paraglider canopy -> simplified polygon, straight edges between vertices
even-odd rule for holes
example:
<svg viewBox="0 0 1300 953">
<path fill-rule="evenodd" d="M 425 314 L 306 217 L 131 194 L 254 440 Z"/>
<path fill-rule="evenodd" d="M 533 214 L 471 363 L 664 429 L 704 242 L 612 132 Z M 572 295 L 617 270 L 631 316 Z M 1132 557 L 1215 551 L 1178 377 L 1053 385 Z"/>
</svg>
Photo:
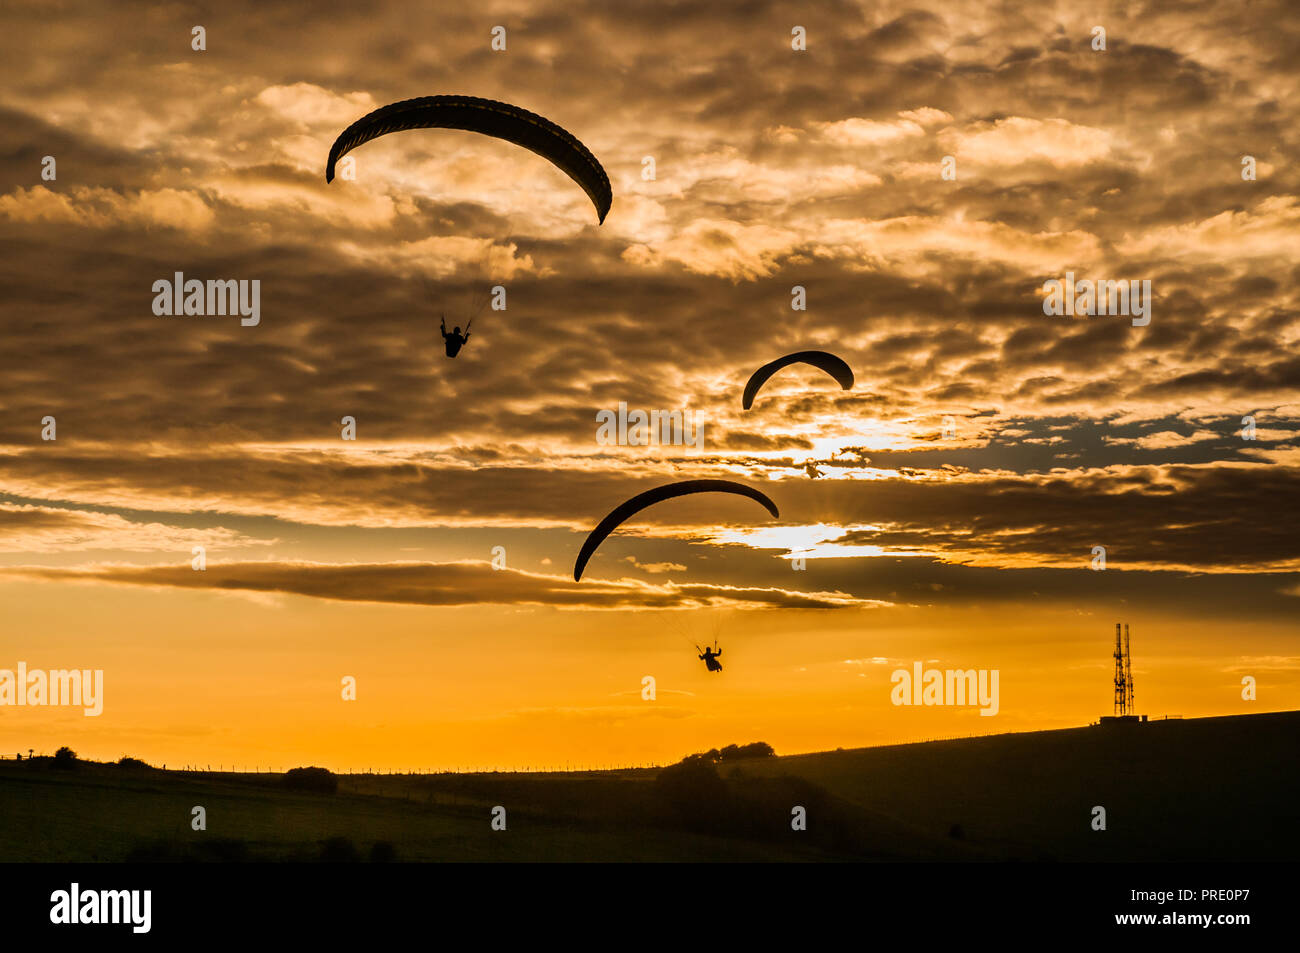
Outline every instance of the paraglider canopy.
<svg viewBox="0 0 1300 953">
<path fill-rule="evenodd" d="M 844 390 L 852 389 L 854 378 L 852 370 L 844 360 L 828 352 L 816 350 L 807 350 L 788 354 L 764 365 L 753 372 L 745 387 L 742 400 L 743 409 L 750 409 L 758 392 L 770 377 L 785 367 L 798 363 L 808 364 L 822 370 L 834 378 Z"/>
<path fill-rule="evenodd" d="M 470 96 L 438 95 L 413 98 L 382 107 L 355 121 L 341 133 L 331 147 L 325 173 L 327 182 L 333 182 L 337 160 L 358 146 L 392 132 L 429 128 L 449 128 L 476 132 L 508 141 L 528 149 L 547 159 L 582 187 L 594 204 L 602 224 L 612 205 L 612 189 L 602 165 L 579 140 L 561 127 L 534 113 L 507 103 Z"/>
<path fill-rule="evenodd" d="M 748 497 L 763 505 L 774 518 L 779 518 L 779 512 L 774 502 L 760 491 L 734 481 L 715 479 L 695 479 L 664 485 L 636 495 L 615 508 L 593 529 L 583 544 L 575 562 L 574 571 L 575 581 L 579 581 L 588 561 L 605 538 L 627 519 L 651 505 L 680 496 L 709 492 L 729 493 Z"/>
</svg>

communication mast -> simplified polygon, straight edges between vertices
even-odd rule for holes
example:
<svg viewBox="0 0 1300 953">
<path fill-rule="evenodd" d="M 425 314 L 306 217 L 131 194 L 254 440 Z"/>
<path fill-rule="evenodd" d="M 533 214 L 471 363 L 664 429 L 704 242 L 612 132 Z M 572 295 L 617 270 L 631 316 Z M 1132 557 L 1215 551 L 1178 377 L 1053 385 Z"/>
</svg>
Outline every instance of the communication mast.
<svg viewBox="0 0 1300 953">
<path fill-rule="evenodd" d="M 1134 696 L 1134 687 L 1131 662 L 1129 626 L 1125 623 L 1116 623 L 1115 630 L 1113 687 L 1114 691 L 1114 714 L 1110 716 L 1101 716 L 1097 724 L 1108 725 L 1146 722 L 1147 716 L 1136 715 Z"/>
<path fill-rule="evenodd" d="M 1128 713 L 1129 699 L 1128 679 L 1126 666 L 1127 652 L 1122 639 L 1120 623 L 1116 623 L 1114 658 L 1115 665 L 1114 682 L 1114 716 L 1121 717 Z"/>
<path fill-rule="evenodd" d="M 1123 647 L 1124 663 L 1124 674 L 1126 690 L 1126 704 L 1127 714 L 1135 714 L 1134 693 L 1134 685 L 1131 667 L 1131 658 L 1129 638 L 1129 625 L 1124 623 L 1124 643 Z"/>
</svg>

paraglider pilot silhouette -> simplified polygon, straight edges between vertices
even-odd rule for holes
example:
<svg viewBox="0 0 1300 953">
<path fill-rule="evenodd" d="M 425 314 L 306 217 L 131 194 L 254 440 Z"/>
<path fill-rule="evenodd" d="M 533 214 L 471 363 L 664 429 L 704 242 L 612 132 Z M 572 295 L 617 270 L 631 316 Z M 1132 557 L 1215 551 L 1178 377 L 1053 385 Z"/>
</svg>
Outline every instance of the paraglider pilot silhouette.
<svg viewBox="0 0 1300 953">
<path fill-rule="evenodd" d="M 445 316 L 440 315 L 441 321 L 441 331 L 445 346 L 446 354 L 449 358 L 455 358 L 470 336 L 469 328 L 472 321 L 466 327 L 463 336 L 459 326 L 455 326 L 449 335 L 445 325 Z"/>
<path fill-rule="evenodd" d="M 706 647 L 698 657 L 704 661 L 709 671 L 722 671 L 722 666 L 717 660 L 722 653 L 716 642 L 712 649 Z M 699 652 L 699 645 L 695 647 Z"/>
</svg>

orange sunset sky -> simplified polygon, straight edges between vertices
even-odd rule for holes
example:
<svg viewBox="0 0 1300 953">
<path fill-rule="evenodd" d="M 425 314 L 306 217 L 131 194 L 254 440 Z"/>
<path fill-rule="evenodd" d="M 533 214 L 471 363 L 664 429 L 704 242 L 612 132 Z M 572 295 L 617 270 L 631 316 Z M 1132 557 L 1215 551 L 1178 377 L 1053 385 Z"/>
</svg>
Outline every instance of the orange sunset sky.
<svg viewBox="0 0 1300 953">
<path fill-rule="evenodd" d="M 1111 3 L 1083 13 L 1069 3 L 734 3 L 264 4 L 238 0 L 209 6 L 9 4 L 0 129 L 0 667 L 103 669 L 105 709 L 0 707 L 0 754 L 70 745 L 83 757 L 185 764 L 392 770 L 660 763 L 731 742 L 767 741 L 781 753 L 1085 724 L 1110 711 L 1114 623 L 1130 624 L 1138 711 L 1189 717 L 1300 708 L 1300 265 L 1298 50 L 1281 1 L 1174 12 Z M 329 144 L 351 122 L 387 102 L 446 92 L 506 100 L 572 131 L 605 166 L 615 198 L 602 226 L 582 190 L 541 157 L 505 142 L 450 129 L 398 132 L 355 149 L 356 180 L 324 181 Z M 732 479 L 763 490 L 781 507 L 776 521 L 747 499 L 699 496 L 660 504 L 609 537 L 576 583 L 572 563 L 586 533 L 621 500 L 661 483 L 700 477 Z M 892 705 L 890 672 L 914 664 L 1000 672 L 999 710 Z M 1152 282 L 1151 321 L 1043 314 L 1044 282 L 1075 277 Z M 260 280 L 260 318 L 154 315 L 154 281 L 186 278 Z M 701 446 L 616 446 L 597 441 L 597 413 L 631 408 L 695 413 Z M 740 395 L 751 371 L 788 351 L 832 350 L 855 369 L 851 391 L 806 366 L 780 372 L 745 412 Z M 494 284 L 508 289 L 507 310 L 481 312 L 463 353 L 446 359 L 436 325 Z M 708 673 L 692 647 L 718 637 L 724 671 Z M 206 547 L 207 570 L 191 569 L 192 547 Z"/>
</svg>

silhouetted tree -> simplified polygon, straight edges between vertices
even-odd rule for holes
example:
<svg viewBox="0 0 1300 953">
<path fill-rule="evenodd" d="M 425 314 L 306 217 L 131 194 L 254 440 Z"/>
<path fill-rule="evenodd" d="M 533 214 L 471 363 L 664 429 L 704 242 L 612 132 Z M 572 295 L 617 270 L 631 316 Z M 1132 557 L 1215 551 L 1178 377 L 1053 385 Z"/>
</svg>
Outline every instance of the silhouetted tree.
<svg viewBox="0 0 1300 953">
<path fill-rule="evenodd" d="M 722 761 L 749 759 L 768 757 L 775 757 L 776 753 L 772 746 L 763 742 L 757 742 L 745 745 L 730 745 L 720 751 Z"/>
<path fill-rule="evenodd" d="M 319 767 L 302 767 L 291 769 L 286 772 L 283 783 L 285 787 L 294 790 L 333 794 L 337 792 L 338 784 L 337 776 L 326 769 Z"/>
<path fill-rule="evenodd" d="M 69 746 L 62 746 L 56 752 L 53 759 L 55 767 L 64 768 L 69 768 L 74 767 L 78 759 L 75 752 Z"/>
<path fill-rule="evenodd" d="M 715 748 L 705 752 L 690 755 L 683 759 L 681 763 L 708 763 L 713 764 L 732 761 L 756 758 L 775 757 L 776 753 L 772 746 L 763 742 L 757 742 L 745 745 L 731 744 L 720 750 Z"/>
</svg>

